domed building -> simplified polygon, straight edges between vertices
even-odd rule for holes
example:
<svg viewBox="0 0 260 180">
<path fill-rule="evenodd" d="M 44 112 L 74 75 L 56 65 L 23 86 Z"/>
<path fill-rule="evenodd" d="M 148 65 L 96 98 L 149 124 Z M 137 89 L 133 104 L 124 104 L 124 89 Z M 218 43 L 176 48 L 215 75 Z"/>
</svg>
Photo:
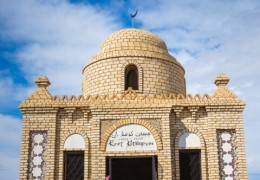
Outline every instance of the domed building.
<svg viewBox="0 0 260 180">
<path fill-rule="evenodd" d="M 216 89 L 212 95 L 191 95 L 186 93 L 185 71 L 182 65 L 173 57 L 169 54 L 166 44 L 157 36 L 144 30 L 131 28 L 117 31 L 108 36 L 102 44 L 99 51 L 90 59 L 83 69 L 82 96 L 52 96 L 46 88 L 51 84 L 47 77 L 41 76 L 34 81 L 38 87 L 20 106 L 23 116 L 22 142 L 20 168 L 20 179 L 34 179 L 97 180 L 170 180 L 176 179 L 187 180 L 198 180 L 202 179 L 215 180 L 223 179 L 228 180 L 247 179 L 246 159 L 245 154 L 243 120 L 242 115 L 245 103 L 226 87 L 230 79 L 224 74 L 218 75 L 215 80 Z"/>
</svg>

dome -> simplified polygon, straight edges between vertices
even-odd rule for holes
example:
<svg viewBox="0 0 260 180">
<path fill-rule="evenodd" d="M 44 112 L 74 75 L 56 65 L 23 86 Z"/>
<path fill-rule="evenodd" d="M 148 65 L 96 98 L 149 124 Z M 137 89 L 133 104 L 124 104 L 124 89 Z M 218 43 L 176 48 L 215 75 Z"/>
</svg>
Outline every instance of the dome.
<svg viewBox="0 0 260 180">
<path fill-rule="evenodd" d="M 125 29 L 117 31 L 108 36 L 105 40 L 101 46 L 100 51 L 100 53 L 111 52 L 116 51 L 129 50 L 129 47 L 132 47 L 131 50 L 136 51 L 146 51 L 148 50 L 154 52 L 163 54 L 168 52 L 166 44 L 159 37 L 152 33 L 141 29 L 128 28 L 130 29 Z"/>
<path fill-rule="evenodd" d="M 185 94 L 186 88 L 184 74 L 185 76 L 185 71 L 181 64 L 172 56 L 168 52 L 167 46 L 164 41 L 154 34 L 144 30 L 132 28 L 128 28 L 117 31 L 108 36 L 101 45 L 99 50 L 87 63 L 83 70 L 82 93 L 84 95 L 104 95 L 124 93 L 131 86 L 137 93 L 150 94 L 164 94 L 168 93 Z"/>
<path fill-rule="evenodd" d="M 154 34 L 150 32 L 141 29 L 131 28 L 126 28 L 128 29 L 123 29 L 115 32 L 109 35 L 103 42 L 97 54 L 92 57 L 89 62 L 86 66 L 96 61 L 103 59 L 111 58 L 116 57 L 128 57 L 132 56 L 145 57 L 153 57 L 166 60 L 175 62 L 181 66 L 179 62 L 172 56 L 168 53 L 168 49 L 164 41 Z"/>
</svg>

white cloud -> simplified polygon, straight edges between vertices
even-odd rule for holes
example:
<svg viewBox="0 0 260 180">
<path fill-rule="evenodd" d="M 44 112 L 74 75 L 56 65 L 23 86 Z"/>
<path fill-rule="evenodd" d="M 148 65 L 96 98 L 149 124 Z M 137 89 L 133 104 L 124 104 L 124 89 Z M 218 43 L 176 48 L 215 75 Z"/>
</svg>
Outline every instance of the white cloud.
<svg viewBox="0 0 260 180">
<path fill-rule="evenodd" d="M 229 86 L 234 92 L 246 101 L 247 105 L 244 114 L 245 130 L 247 149 L 248 168 L 249 173 L 260 174 L 259 164 L 260 164 L 259 152 L 257 152 L 260 147 L 256 142 L 260 142 L 259 120 L 260 82 L 259 78 L 260 74 L 260 63 L 259 59 L 260 55 L 260 18 L 260 4 L 258 0 L 240 1 L 187 1 L 156 0 L 148 2 L 142 1 L 135 1 L 135 5 L 139 6 L 140 11 L 138 19 L 143 25 L 145 29 L 151 30 L 163 38 L 174 56 L 183 64 L 186 70 L 187 93 L 211 93 L 215 88 L 213 81 L 217 74 L 224 73 L 230 76 L 231 80 Z"/>
<path fill-rule="evenodd" d="M 184 50 L 179 50 L 181 51 L 177 53 L 169 51 L 171 54 L 176 54 L 175 58 L 177 58 L 179 62 L 183 65 L 186 65 L 189 61 L 193 61 L 194 59 L 194 57 Z"/>
<path fill-rule="evenodd" d="M 32 93 L 35 87 L 29 87 L 25 85 L 21 84 L 15 84 L 11 76 L 10 72 L 6 72 L 0 71 L 0 88 L 1 86 L 0 95 L 0 106 L 2 113 L 4 108 L 5 109 L 9 108 L 15 104 L 16 104 L 24 100 L 28 97 L 28 95 Z"/>
<path fill-rule="evenodd" d="M 139 19 L 143 24 L 144 28 L 152 30 L 161 36 L 166 42 L 170 49 L 178 49 L 183 50 L 173 54 L 177 56 L 185 50 L 194 57 L 194 62 L 189 62 L 192 66 L 187 65 L 187 68 L 201 68 L 211 62 L 215 63 L 215 69 L 224 70 L 228 69 L 241 70 L 246 68 L 245 73 L 248 74 L 248 70 L 249 68 L 259 67 L 259 63 L 254 59 L 259 56 L 259 45 L 260 37 L 259 33 L 260 27 L 260 22 L 258 16 L 260 14 L 259 9 L 260 4 L 256 1 L 236 2 L 232 1 L 224 3 L 220 1 L 202 1 L 198 2 L 190 1 L 156 1 L 158 4 L 151 9 L 144 8 L 151 5 L 141 4 L 141 7 Z M 228 64 L 227 69 L 223 68 Z M 254 66 L 256 62 L 258 66 Z M 187 70 L 187 75 L 190 73 Z M 254 71 L 258 73 L 255 68 Z M 192 76 L 196 78 L 199 76 Z"/>
<path fill-rule="evenodd" d="M 82 69 L 89 59 L 97 50 L 104 38 L 111 32 L 120 27 L 120 25 L 108 10 L 101 10 L 89 5 L 84 5 L 80 4 L 76 5 L 71 4 L 64 0 L 46 1 L 24 0 L 25 1 L 5 0 L 0 2 L 1 11 L 0 12 L 0 21 L 4 22 L 1 31 L 3 40 L 25 43 L 25 44 L 14 53 L 12 58 L 16 58 L 21 67 L 26 79 L 31 83 L 38 75 L 47 75 L 53 84 L 50 89 L 53 94 L 80 94 L 81 89 Z"/>
<path fill-rule="evenodd" d="M 18 179 L 19 175 L 19 159 L 21 140 L 21 128 L 22 124 L 21 120 L 12 116 L 0 114 L 0 160 L 1 158 L 0 165 L 0 176 L 2 180 L 5 180 Z"/>
<path fill-rule="evenodd" d="M 80 94 L 81 88 L 82 71 L 83 67 L 91 56 L 95 53 L 106 35 L 120 27 L 115 18 L 111 15 L 109 11 L 96 8 L 89 5 L 81 5 L 83 4 L 73 5 L 65 0 L 46 1 L 26 0 L 21 1 L 11 0 L 2 0 L 0 3 L 0 17 L 1 33 L 0 37 L 1 43 L 8 43 L 12 42 L 18 44 L 14 53 L 8 54 L 9 59 L 15 59 L 17 64 L 21 69 L 25 78 L 30 84 L 14 83 L 14 79 L 11 72 L 6 69 L 0 71 L 0 84 L 1 90 L 0 92 L 1 112 L 10 111 L 14 106 L 18 106 L 19 102 L 25 99 L 36 87 L 32 85 L 35 78 L 40 75 L 47 75 L 52 83 L 49 91 L 54 95 L 73 94 Z M 0 176 L 2 180 L 18 179 L 21 129 L 21 121 L 11 116 L 0 114 Z"/>
</svg>

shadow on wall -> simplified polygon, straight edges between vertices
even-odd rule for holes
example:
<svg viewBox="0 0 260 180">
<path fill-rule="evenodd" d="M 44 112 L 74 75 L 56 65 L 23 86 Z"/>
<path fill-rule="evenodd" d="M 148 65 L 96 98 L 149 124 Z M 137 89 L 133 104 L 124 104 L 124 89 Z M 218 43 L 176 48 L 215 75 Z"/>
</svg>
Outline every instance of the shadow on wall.
<svg viewBox="0 0 260 180">
<path fill-rule="evenodd" d="M 163 179 L 163 168 L 161 164 L 159 162 L 158 164 L 158 179 Z"/>
</svg>

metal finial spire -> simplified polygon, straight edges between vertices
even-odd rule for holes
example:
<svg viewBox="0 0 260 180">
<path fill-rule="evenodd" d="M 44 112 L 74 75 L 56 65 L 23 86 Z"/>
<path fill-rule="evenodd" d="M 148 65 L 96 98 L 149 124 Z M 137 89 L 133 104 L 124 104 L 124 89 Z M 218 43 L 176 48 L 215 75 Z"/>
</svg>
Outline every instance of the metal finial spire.
<svg viewBox="0 0 260 180">
<path fill-rule="evenodd" d="M 134 14 L 130 13 L 132 24 L 132 29 L 133 27 L 133 20 L 137 14 L 138 12 L 138 8 Z"/>
</svg>

